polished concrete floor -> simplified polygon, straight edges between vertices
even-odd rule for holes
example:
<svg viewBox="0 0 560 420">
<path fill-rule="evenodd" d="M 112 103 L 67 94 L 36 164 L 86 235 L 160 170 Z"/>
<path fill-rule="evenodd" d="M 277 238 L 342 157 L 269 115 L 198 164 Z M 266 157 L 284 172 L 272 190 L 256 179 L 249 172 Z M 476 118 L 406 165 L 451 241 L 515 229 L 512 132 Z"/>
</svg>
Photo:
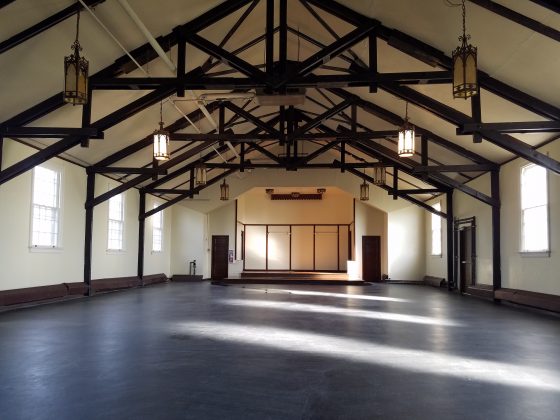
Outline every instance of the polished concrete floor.
<svg viewBox="0 0 560 420">
<path fill-rule="evenodd" d="M 0 416 L 1 420 L 23 419 L 491 419 L 560 419 L 560 321 L 559 317 L 489 303 L 427 287 L 400 285 L 376 285 L 369 287 L 251 286 L 247 288 L 180 283 L 155 286 L 0 314 Z"/>
</svg>

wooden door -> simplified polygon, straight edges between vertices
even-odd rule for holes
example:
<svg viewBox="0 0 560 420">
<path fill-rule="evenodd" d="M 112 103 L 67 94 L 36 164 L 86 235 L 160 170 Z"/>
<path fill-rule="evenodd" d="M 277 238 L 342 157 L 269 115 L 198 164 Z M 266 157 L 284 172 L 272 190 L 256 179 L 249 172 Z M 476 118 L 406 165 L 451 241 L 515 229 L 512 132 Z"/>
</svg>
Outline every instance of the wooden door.
<svg viewBox="0 0 560 420">
<path fill-rule="evenodd" d="M 362 236 L 362 277 L 364 281 L 381 282 L 381 245 L 380 236 Z"/>
<path fill-rule="evenodd" d="M 211 279 L 225 279 L 228 275 L 228 258 L 229 240 L 229 236 L 225 235 L 213 235 L 212 238 L 211 270 Z"/>
<path fill-rule="evenodd" d="M 465 228 L 459 231 L 459 276 L 461 291 L 465 292 L 467 288 L 474 285 L 474 279 L 473 270 L 474 266 L 473 255 L 473 228 L 469 227 L 470 228 Z"/>
</svg>

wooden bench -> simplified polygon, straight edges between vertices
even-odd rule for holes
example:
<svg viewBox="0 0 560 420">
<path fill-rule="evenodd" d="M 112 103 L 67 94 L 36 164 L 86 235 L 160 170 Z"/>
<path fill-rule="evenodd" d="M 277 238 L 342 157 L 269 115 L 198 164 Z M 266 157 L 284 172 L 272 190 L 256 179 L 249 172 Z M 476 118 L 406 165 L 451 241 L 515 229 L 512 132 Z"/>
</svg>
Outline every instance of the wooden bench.
<svg viewBox="0 0 560 420">
<path fill-rule="evenodd" d="M 140 279 L 135 276 L 130 277 L 122 277 L 114 278 L 96 279 L 91 281 L 92 288 L 96 292 L 115 290 L 137 287 L 141 285 Z"/>
<path fill-rule="evenodd" d="M 62 284 L 55 285 L 41 286 L 25 288 L 0 291 L 0 306 L 5 306 L 51 299 L 61 298 L 67 296 L 68 292 L 66 287 Z"/>
<path fill-rule="evenodd" d="M 446 280 L 443 278 L 441 278 L 433 276 L 424 276 L 423 280 L 424 284 L 436 287 L 444 287 L 446 284 Z"/>
<path fill-rule="evenodd" d="M 555 312 L 560 312 L 560 296 L 521 290 L 503 288 L 495 291 L 495 298 L 507 301 L 540 309 L 543 309 Z"/>
</svg>

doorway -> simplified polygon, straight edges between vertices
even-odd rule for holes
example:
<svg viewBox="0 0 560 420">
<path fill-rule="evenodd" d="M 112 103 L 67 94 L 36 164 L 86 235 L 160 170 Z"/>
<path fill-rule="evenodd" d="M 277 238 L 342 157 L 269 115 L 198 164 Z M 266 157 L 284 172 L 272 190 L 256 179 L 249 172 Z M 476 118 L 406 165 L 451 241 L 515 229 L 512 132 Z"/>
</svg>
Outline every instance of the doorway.
<svg viewBox="0 0 560 420">
<path fill-rule="evenodd" d="M 229 236 L 225 235 L 212 235 L 211 260 L 211 278 L 215 280 L 218 279 L 225 279 L 228 275 L 228 258 L 229 240 Z"/>
<path fill-rule="evenodd" d="M 362 236 L 362 278 L 364 281 L 375 282 L 381 282 L 381 236 Z"/>
<path fill-rule="evenodd" d="M 474 217 L 465 219 L 456 219 L 454 225 L 456 245 L 454 248 L 454 260 L 455 264 L 454 271 L 461 293 L 467 292 L 468 288 L 476 285 L 476 222 Z"/>
</svg>

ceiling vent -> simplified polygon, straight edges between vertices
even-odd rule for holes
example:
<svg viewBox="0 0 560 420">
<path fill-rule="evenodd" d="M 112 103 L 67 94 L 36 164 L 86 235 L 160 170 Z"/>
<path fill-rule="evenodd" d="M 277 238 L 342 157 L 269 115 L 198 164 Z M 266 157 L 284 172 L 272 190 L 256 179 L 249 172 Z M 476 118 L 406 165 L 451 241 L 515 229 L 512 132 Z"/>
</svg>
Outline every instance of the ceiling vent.
<svg viewBox="0 0 560 420">
<path fill-rule="evenodd" d="M 256 100 L 259 105 L 264 106 L 280 106 L 303 105 L 305 100 L 306 89 L 302 88 L 298 88 L 294 89 L 290 89 L 285 93 L 273 93 L 265 92 L 264 90 L 258 89 L 256 93 Z"/>
</svg>

